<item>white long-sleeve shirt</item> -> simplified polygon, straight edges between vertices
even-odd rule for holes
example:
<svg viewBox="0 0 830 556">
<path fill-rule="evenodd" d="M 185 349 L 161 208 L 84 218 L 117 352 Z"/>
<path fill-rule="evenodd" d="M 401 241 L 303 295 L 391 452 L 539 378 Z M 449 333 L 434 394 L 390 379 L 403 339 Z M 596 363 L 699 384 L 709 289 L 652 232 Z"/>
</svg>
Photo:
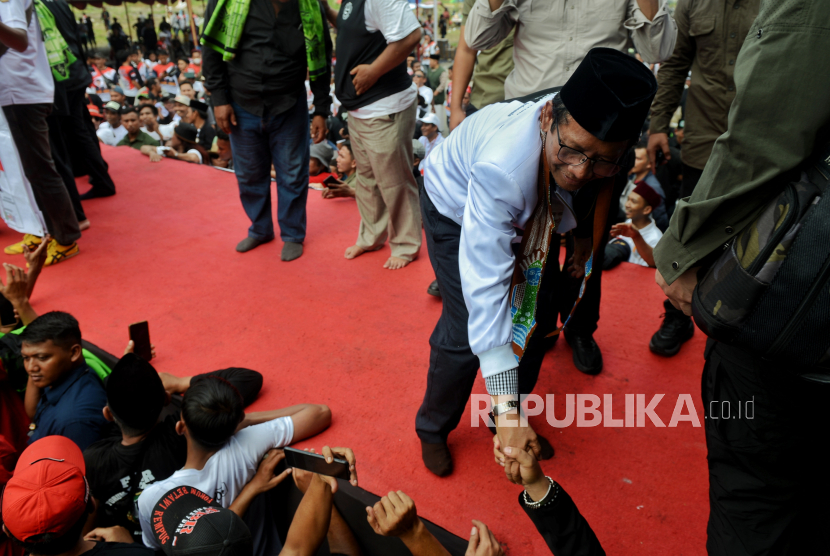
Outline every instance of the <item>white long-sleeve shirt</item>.
<svg viewBox="0 0 830 556">
<path fill-rule="evenodd" d="M 510 309 L 510 289 L 516 261 L 511 246 L 516 234 L 515 227 L 524 228 L 538 202 L 538 173 L 542 146 L 539 119 L 542 108 L 554 95 L 548 95 L 537 101 L 524 103 L 517 101 L 492 104 L 464 120 L 425 160 L 425 189 L 437 210 L 460 225 L 459 268 L 463 294 L 469 314 L 468 333 L 471 349 L 479 358 L 483 376 L 488 377 L 516 367 L 517 361 L 512 349 L 512 319 Z M 577 226 L 569 193 L 557 187 L 556 195 L 565 207 L 556 231 L 563 233 Z"/>
<path fill-rule="evenodd" d="M 491 12 L 488 0 L 478 0 L 468 16 L 465 28 L 465 39 L 470 48 L 484 50 L 498 44 L 515 28 L 513 56 L 514 68 L 505 81 L 505 99 L 515 98 L 553 87 L 564 85 L 589 50 L 595 47 L 606 47 L 622 50 L 628 47 L 629 31 L 638 52 L 646 63 L 655 63 L 669 59 L 674 49 L 678 27 L 667 10 L 666 0 L 662 1 L 652 21 L 647 20 L 636 0 L 505 0 L 499 9 Z"/>
</svg>

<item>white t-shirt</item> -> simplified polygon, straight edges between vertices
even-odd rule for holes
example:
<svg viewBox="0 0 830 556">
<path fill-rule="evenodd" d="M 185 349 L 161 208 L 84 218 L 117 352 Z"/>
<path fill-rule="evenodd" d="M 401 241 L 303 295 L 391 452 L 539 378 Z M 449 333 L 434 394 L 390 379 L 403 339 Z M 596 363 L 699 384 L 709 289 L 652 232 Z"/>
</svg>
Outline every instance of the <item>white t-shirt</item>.
<svg viewBox="0 0 830 556">
<path fill-rule="evenodd" d="M 166 479 L 155 483 L 145 489 L 138 498 L 139 520 L 142 531 L 142 539 L 146 546 L 157 549 L 161 548 L 152 533 L 152 516 L 154 507 L 164 494 L 175 487 L 184 486 L 194 487 L 211 496 L 226 509 L 231 505 L 245 485 L 253 478 L 264 455 L 268 450 L 288 445 L 293 440 L 294 428 L 291 417 L 283 417 L 278 419 L 243 429 L 235 434 L 224 447 L 208 459 L 202 470 L 190 469 L 181 469 Z"/>
<path fill-rule="evenodd" d="M 431 106 L 434 94 L 432 89 L 425 85 L 418 88 L 418 94 L 423 97 L 428 107 L 430 104 Z"/>
<path fill-rule="evenodd" d="M 153 132 L 147 130 L 146 127 L 142 127 L 139 129 L 145 133 L 153 138 L 158 141 L 161 141 L 161 137 L 159 133 L 154 131 L 151 131 Z"/>
<path fill-rule="evenodd" d="M 663 234 L 652 219 L 649 224 L 638 231 L 648 246 L 653 248 L 657 245 Z M 648 267 L 649 266 L 639 253 L 638 253 L 633 239 L 628 237 L 621 236 L 614 239 L 620 239 L 624 241 L 630 246 L 631 252 L 628 262 Z M 627 219 L 625 223 L 631 223 L 632 219 Z"/>
<path fill-rule="evenodd" d="M 435 147 L 439 146 L 444 140 L 444 138 L 439 131 L 437 134 L 435 139 L 431 142 L 424 136 L 419 137 L 418 141 L 424 145 L 425 149 L 425 154 L 424 159 L 420 161 L 419 165 L 419 169 L 423 175 L 424 162 Z"/>
<path fill-rule="evenodd" d="M 112 146 L 116 146 L 127 134 L 126 128 L 122 125 L 114 129 L 113 129 L 109 123 L 105 121 L 100 124 L 96 133 L 103 143 Z"/>
<path fill-rule="evenodd" d="M 404 0 L 366 0 L 364 7 L 364 15 L 367 32 L 381 31 L 388 44 L 402 40 L 421 26 L 410 8 L 409 3 Z M 361 119 L 365 119 L 397 113 L 411 106 L 417 97 L 417 87 L 413 86 L 358 109 L 349 111 L 349 116 Z"/>
<path fill-rule="evenodd" d="M 192 149 L 185 151 L 185 154 L 195 154 L 198 158 L 198 163 L 201 164 L 203 160 L 201 153 L 196 149 Z M 160 146 L 156 148 L 158 154 L 164 156 L 164 151 L 172 149 L 172 147 Z"/>
<path fill-rule="evenodd" d="M 16 104 L 52 104 L 54 97 L 54 84 L 51 69 L 48 62 L 39 23 L 34 10 L 28 27 L 26 21 L 26 11 L 32 4 L 32 0 L 8 0 L 0 2 L 0 22 L 14 29 L 27 29 L 28 47 L 23 53 L 10 48 L 6 52 L 0 59 L 0 107 Z"/>
</svg>

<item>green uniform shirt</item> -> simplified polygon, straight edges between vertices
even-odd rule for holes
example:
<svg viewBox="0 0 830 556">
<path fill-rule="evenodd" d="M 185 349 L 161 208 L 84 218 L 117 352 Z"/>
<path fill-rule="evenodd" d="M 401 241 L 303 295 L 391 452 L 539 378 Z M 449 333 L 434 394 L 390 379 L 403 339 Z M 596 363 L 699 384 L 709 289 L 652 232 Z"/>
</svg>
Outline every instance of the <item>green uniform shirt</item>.
<svg viewBox="0 0 830 556">
<path fill-rule="evenodd" d="M 432 69 L 428 66 L 423 70 L 427 79 L 428 86 L 434 91 L 439 87 L 440 83 L 441 75 L 447 72 L 447 70 L 439 65 L 435 70 Z M 445 100 L 445 92 L 443 91 L 434 95 L 433 100 L 433 105 L 438 106 L 443 105 Z"/>
<path fill-rule="evenodd" d="M 736 95 L 729 112 L 727 132 L 717 139 L 703 173 L 691 197 L 679 201 L 669 227 L 654 251 L 655 265 L 669 284 L 752 223 L 784 185 L 775 179 L 798 166 L 830 138 L 830 56 L 830 12 L 825 3 L 808 0 L 762 0 L 759 13 L 751 27 L 736 61 L 734 77 Z"/>
<path fill-rule="evenodd" d="M 125 136 L 116 146 L 128 146 L 138 150 L 140 150 L 142 146 L 148 145 L 156 147 L 160 146 L 159 142 L 148 134 L 139 130 L 135 140 L 130 141 L 129 134 Z"/>
<path fill-rule="evenodd" d="M 505 100 L 504 83 L 514 66 L 513 57 L 513 50 L 514 30 L 503 41 L 493 48 L 479 52 L 477 58 L 472 79 L 473 83 L 471 93 L 470 102 L 475 108 L 480 109 L 490 104 Z M 475 4 L 475 0 L 465 0 L 462 10 L 462 25 L 466 24 L 467 17 Z M 455 93 L 463 96 L 465 91 L 460 91 Z"/>
<path fill-rule="evenodd" d="M 353 174 L 348 175 L 345 180 L 342 180 L 346 185 L 353 189 L 355 189 L 356 185 L 356 171 L 355 171 L 351 173 Z"/>
<path fill-rule="evenodd" d="M 677 42 L 671 57 L 662 64 L 657 75 L 658 89 L 652 108 L 650 133 L 670 133 L 670 119 L 680 103 L 688 71 L 692 72 L 685 110 L 685 137 L 682 147 L 682 161 L 693 168 L 704 169 L 716 139 L 726 131 L 729 108 L 735 96 L 735 62 L 739 51 L 758 12 L 760 0 L 679 0 L 673 16 L 677 25 Z"/>
</svg>

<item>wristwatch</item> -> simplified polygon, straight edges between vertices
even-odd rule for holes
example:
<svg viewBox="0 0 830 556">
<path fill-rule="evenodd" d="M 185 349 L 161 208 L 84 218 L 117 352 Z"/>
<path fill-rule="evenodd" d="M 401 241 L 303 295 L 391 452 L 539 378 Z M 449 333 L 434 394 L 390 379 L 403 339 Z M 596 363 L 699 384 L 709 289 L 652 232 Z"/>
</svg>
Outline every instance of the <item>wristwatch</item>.
<svg viewBox="0 0 830 556">
<path fill-rule="evenodd" d="M 498 416 L 508 412 L 519 407 L 519 403 L 515 400 L 510 400 L 493 406 L 492 411 L 493 416 Z"/>
</svg>

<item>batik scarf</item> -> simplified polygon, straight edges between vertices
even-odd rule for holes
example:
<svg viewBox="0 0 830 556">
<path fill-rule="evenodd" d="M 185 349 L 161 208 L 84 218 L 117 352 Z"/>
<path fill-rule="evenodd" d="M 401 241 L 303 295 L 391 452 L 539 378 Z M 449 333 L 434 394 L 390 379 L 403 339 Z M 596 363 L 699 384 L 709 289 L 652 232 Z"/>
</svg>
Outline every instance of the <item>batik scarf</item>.
<svg viewBox="0 0 830 556">
<path fill-rule="evenodd" d="M 561 222 L 563 209 L 561 201 L 552 198 L 550 183 L 550 171 L 543 143 L 538 182 L 538 202 L 526 226 L 517 258 L 510 293 L 512 325 L 512 340 L 514 356 L 520 361 L 537 326 L 536 314 L 537 310 L 538 293 L 547 264 L 553 236 Z M 592 273 L 593 254 L 599 248 L 611 198 L 613 179 L 606 179 L 598 195 L 594 214 L 593 251 L 585 266 L 585 274 L 574 306 L 562 325 L 546 336 L 554 336 L 560 333 L 572 316 L 585 291 L 586 284 Z M 550 264 L 559 264 L 557 258 Z"/>
</svg>

